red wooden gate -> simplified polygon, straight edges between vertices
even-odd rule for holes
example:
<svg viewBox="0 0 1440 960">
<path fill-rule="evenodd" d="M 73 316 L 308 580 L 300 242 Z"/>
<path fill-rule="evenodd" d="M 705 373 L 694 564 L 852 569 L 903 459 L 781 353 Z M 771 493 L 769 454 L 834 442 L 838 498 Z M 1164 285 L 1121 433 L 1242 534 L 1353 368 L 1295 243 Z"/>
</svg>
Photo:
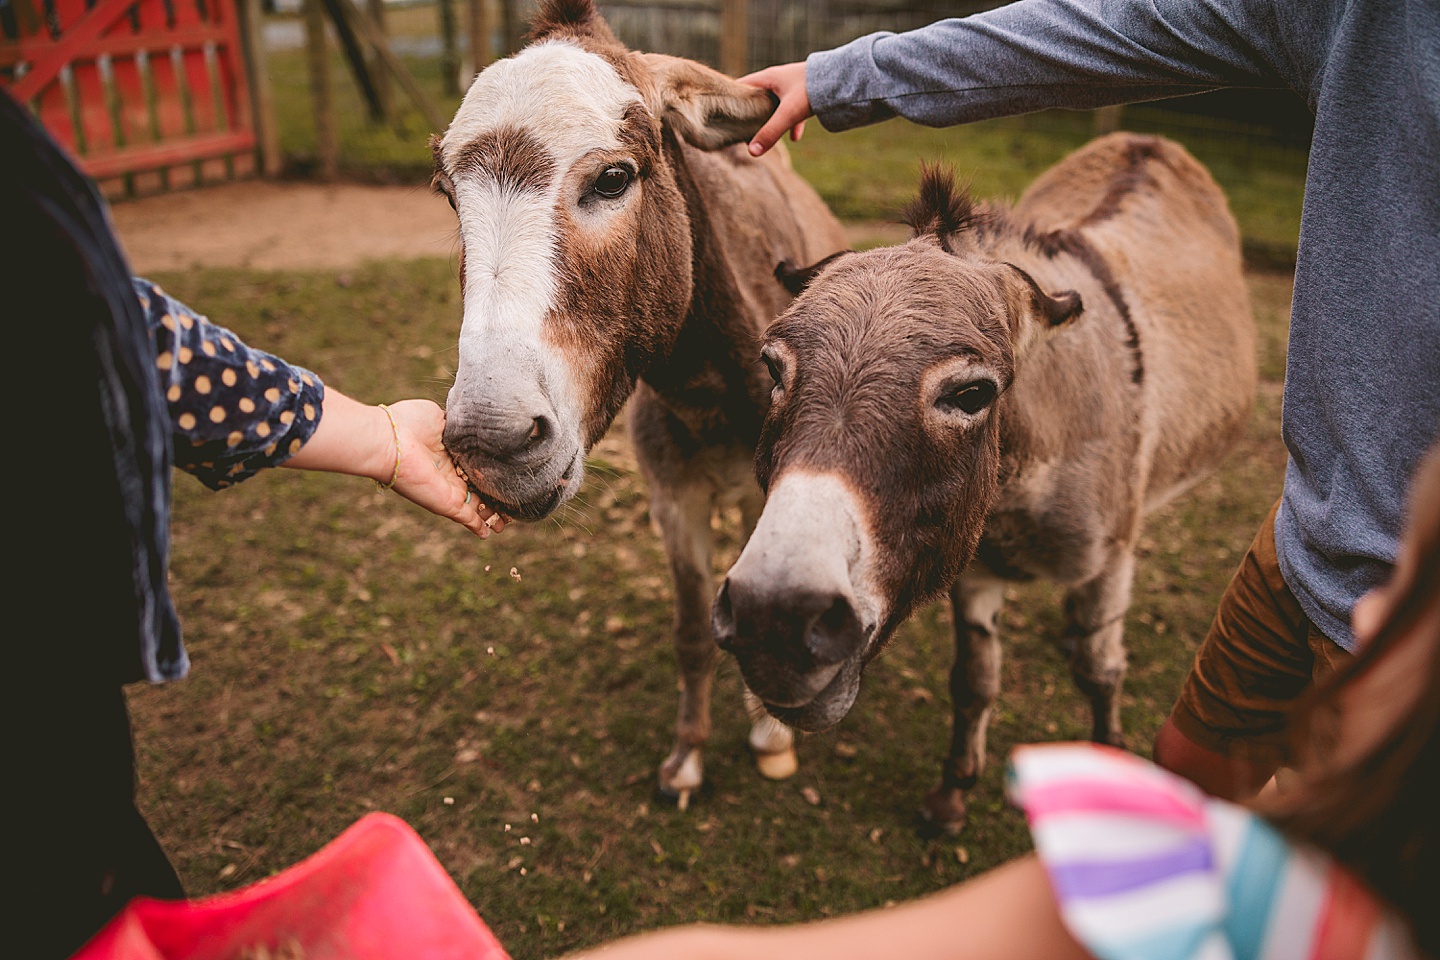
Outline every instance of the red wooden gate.
<svg viewBox="0 0 1440 960">
<path fill-rule="evenodd" d="M 234 0 L 17 0 L 0 6 L 0 82 L 16 100 L 30 104 L 50 133 L 72 151 L 86 171 L 113 193 L 147 192 L 249 174 L 254 170 L 255 133 Z"/>
</svg>

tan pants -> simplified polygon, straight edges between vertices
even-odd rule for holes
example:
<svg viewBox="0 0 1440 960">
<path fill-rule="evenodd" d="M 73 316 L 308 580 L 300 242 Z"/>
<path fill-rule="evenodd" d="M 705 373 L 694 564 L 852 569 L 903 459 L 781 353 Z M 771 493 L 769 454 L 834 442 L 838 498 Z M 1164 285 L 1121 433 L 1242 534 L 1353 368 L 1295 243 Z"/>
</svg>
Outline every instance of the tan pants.
<svg viewBox="0 0 1440 960">
<path fill-rule="evenodd" d="M 1313 626 L 1282 579 L 1273 542 L 1277 503 L 1270 511 L 1222 597 L 1213 624 L 1200 647 L 1170 719 L 1187 739 L 1215 753 L 1258 764 L 1285 764 L 1293 760 L 1287 724 L 1300 699 L 1313 684 L 1337 672 L 1351 655 Z"/>
</svg>

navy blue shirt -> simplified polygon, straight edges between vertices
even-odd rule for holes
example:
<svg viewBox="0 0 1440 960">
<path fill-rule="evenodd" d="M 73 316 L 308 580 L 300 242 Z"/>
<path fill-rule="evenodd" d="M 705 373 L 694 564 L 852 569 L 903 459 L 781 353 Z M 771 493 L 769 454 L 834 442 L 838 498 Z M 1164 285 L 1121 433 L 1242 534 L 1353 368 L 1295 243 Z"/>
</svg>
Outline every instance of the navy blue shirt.
<svg viewBox="0 0 1440 960">
<path fill-rule="evenodd" d="M 166 294 L 152 282 L 136 277 L 133 282 L 154 348 L 155 365 L 169 413 L 175 465 L 213 489 L 221 489 L 285 462 L 301 448 L 318 426 L 325 389 L 318 376 L 270 354 L 250 348 L 226 328 L 217 325 Z"/>
<path fill-rule="evenodd" d="M 182 678 L 190 666 L 167 585 L 172 466 L 178 465 L 212 488 L 227 486 L 291 457 L 318 427 L 325 388 L 313 374 L 245 346 L 238 338 L 131 275 L 98 191 L 24 107 L 0 91 L 0 154 L 7 164 L 0 188 L 0 283 L 4 286 L 7 347 L 20 362 L 14 396 L 37 398 L 38 417 L 15 418 L 10 456 L 10 589 L 26 641 L 12 644 L 12 675 L 42 691 L 60 657 L 70 675 L 109 684 Z"/>
</svg>

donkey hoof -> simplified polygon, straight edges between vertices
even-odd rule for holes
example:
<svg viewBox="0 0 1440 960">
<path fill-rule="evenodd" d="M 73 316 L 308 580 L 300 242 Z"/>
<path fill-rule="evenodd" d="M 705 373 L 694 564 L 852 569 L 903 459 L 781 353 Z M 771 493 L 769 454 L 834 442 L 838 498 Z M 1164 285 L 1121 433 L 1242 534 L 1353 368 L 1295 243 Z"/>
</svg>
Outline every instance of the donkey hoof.
<svg viewBox="0 0 1440 960">
<path fill-rule="evenodd" d="M 936 830 L 952 836 L 960 833 L 967 821 L 967 810 L 962 789 L 940 786 L 931 791 L 922 802 L 920 814 L 927 825 Z"/>
<path fill-rule="evenodd" d="M 686 812 L 690 806 L 700 802 L 711 794 L 710 786 L 708 782 L 696 788 L 684 788 L 674 791 L 668 790 L 662 785 L 657 783 L 653 793 L 653 799 L 657 806 L 666 806 L 673 807 L 681 812 Z"/>
<path fill-rule="evenodd" d="M 765 753 L 756 752 L 754 756 L 757 769 L 761 775 L 767 779 L 776 781 L 788 779 L 798 772 L 798 760 L 796 752 L 793 747 L 782 751 Z"/>
<path fill-rule="evenodd" d="M 656 798 L 667 803 L 672 803 L 682 810 L 687 809 L 691 800 L 695 799 L 704 783 L 701 751 L 697 748 L 677 750 L 660 767 Z"/>
<path fill-rule="evenodd" d="M 684 813 L 689 807 L 692 801 L 698 797 L 700 790 L 683 789 L 676 791 L 667 790 L 663 785 L 657 783 L 654 791 L 653 798 L 657 805 L 673 807 Z"/>
</svg>

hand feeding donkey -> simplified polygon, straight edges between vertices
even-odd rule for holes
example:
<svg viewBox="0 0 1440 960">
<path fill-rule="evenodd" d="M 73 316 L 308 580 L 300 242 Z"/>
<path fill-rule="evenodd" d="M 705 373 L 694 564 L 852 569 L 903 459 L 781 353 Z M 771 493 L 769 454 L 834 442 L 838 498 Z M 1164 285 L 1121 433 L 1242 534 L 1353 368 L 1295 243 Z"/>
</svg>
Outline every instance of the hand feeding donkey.
<svg viewBox="0 0 1440 960">
<path fill-rule="evenodd" d="M 856 699 L 862 670 L 916 606 L 951 588 L 957 651 L 950 678 L 955 726 L 940 785 L 925 798 L 922 814 L 952 831 L 965 823 L 964 794 L 984 767 L 986 728 L 1001 678 L 997 619 L 1006 582 L 1044 576 L 1064 585 L 1072 675 L 1092 702 L 1094 740 L 1121 743 L 1118 695 L 1126 664 L 1122 635 L 1142 518 L 1212 469 L 1247 422 L 1255 389 L 1254 335 L 1235 224 L 1224 196 L 1204 168 L 1179 146 L 1163 139 L 1115 133 L 1076 151 L 1037 180 L 1012 210 L 974 206 L 946 174 L 929 169 L 908 218 L 915 237 L 903 246 L 838 255 L 802 271 L 782 265 L 785 281 L 805 291 L 767 333 L 763 350 L 775 384 L 755 463 L 768 497 L 761 520 L 717 597 L 713 614 L 718 644 L 736 655 L 746 683 L 774 716 L 804 731 L 824 730 L 841 719 Z"/>
<path fill-rule="evenodd" d="M 631 439 L 651 493 L 651 509 L 670 559 L 676 594 L 676 642 L 682 682 L 675 748 L 660 768 L 659 787 L 683 806 L 702 781 L 701 749 L 709 734 L 711 673 L 718 656 L 708 621 L 714 590 L 711 519 L 718 502 L 740 502 L 749 532 L 763 499 L 753 476 L 753 452 L 771 392 L 759 352 L 759 335 L 792 298 L 773 276 L 778 260 L 811 261 L 845 248 L 844 230 L 782 154 L 753 160 L 741 145 L 773 110 L 769 95 L 688 60 L 626 50 L 587 0 L 545 0 L 532 25 L 530 45 L 479 73 L 446 133 L 434 141 L 435 185 L 458 211 L 463 312 L 456 380 L 447 400 L 446 446 L 483 497 L 506 515 L 534 521 L 572 497 L 581 483 L 584 457 L 634 391 L 629 422 Z M 794 772 L 793 735 L 747 698 L 755 722 L 749 738 L 762 772 L 779 778 Z"/>
</svg>

